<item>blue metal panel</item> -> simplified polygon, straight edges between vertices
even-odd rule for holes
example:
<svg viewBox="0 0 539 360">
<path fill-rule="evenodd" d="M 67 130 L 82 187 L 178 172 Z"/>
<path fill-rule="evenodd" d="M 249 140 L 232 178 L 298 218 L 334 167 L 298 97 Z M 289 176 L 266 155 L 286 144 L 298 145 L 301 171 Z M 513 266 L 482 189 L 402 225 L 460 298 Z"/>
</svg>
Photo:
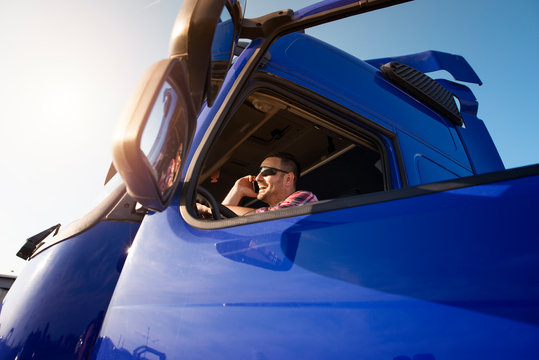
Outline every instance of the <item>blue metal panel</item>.
<svg viewBox="0 0 539 360">
<path fill-rule="evenodd" d="M 441 165 L 435 161 L 422 154 L 416 154 L 415 159 L 416 165 L 420 180 L 420 184 L 424 184 L 441 181 L 452 179 L 458 177 L 458 174 L 455 173 Z"/>
<path fill-rule="evenodd" d="M 397 131 L 399 143 L 406 172 L 408 181 L 408 185 L 413 186 L 433 182 L 447 180 L 452 178 L 469 176 L 474 174 L 468 169 L 463 167 L 459 164 L 439 152 L 432 149 L 419 140 L 403 132 Z"/>
<path fill-rule="evenodd" d="M 502 170 L 505 168 L 500 156 L 492 139 L 489 134 L 484 122 L 472 115 L 463 113 L 463 119 L 466 125 L 467 124 L 466 128 L 456 128 L 463 142 L 470 157 L 474 172 L 474 173 L 479 174 Z"/>
<path fill-rule="evenodd" d="M 478 104 L 475 97 L 469 88 L 461 84 L 459 84 L 443 79 L 436 80 L 454 94 L 459 100 L 461 107 L 460 109 L 465 123 L 465 127 L 457 127 L 456 129 L 464 145 L 469 156 L 474 173 L 478 174 L 502 170 L 504 169 L 504 165 L 489 133 L 482 120 L 477 117 Z"/>
<path fill-rule="evenodd" d="M 75 237 L 54 245 L 31 259 L 8 293 L 2 305 L 0 316 L 0 360 L 14 359 L 81 359 L 89 357 L 100 329 L 101 325 L 129 247 L 140 224 L 104 222 Z"/>
<path fill-rule="evenodd" d="M 446 79 L 436 79 L 436 81 L 446 88 L 449 91 L 458 98 L 460 105 L 460 109 L 461 113 L 467 113 L 473 115 L 477 115 L 478 107 L 478 102 L 473 93 L 467 86 L 450 81 Z"/>
<path fill-rule="evenodd" d="M 451 131 L 454 127 L 450 122 L 385 80 L 376 69 L 368 64 L 316 39 L 303 34 L 294 33 L 279 39 L 271 48 L 271 61 L 262 69 L 298 84 L 341 104 L 393 132 L 397 129 L 414 137 L 433 150 L 443 153 L 466 169 L 472 170 L 467 155 L 459 138 L 452 136 Z"/>
<path fill-rule="evenodd" d="M 444 79 L 439 79 L 438 82 L 458 98 L 461 106 L 460 110 L 465 120 L 465 128 L 457 127 L 456 129 L 463 143 L 469 157 L 474 173 L 478 174 L 505 169 L 495 146 L 483 122 L 477 116 L 478 103 L 471 90 L 466 86 Z M 390 61 L 398 61 L 425 73 L 440 70 L 447 70 L 456 80 L 474 83 L 481 85 L 481 81 L 473 69 L 463 57 L 456 55 L 435 51 L 428 51 L 424 53 L 370 60 L 365 61 L 377 68 Z"/>
<path fill-rule="evenodd" d="M 362 358 L 391 359 L 430 353 L 434 359 L 535 359 L 539 349 L 539 287 L 539 245 L 537 241 L 536 205 L 539 200 L 539 175 L 529 177 L 328 212 L 252 224 L 219 230 L 194 229 L 184 222 L 175 206 L 145 219 L 123 270 L 102 330 L 98 359 L 112 359 L 121 352 L 127 359 L 143 345 L 169 358 Z"/>
</svg>

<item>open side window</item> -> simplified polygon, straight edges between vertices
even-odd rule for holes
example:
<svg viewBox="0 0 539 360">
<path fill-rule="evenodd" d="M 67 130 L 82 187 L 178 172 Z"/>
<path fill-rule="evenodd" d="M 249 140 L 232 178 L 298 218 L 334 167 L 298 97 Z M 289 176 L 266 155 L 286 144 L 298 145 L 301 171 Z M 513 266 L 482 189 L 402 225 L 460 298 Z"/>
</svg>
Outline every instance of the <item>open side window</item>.
<svg viewBox="0 0 539 360">
<path fill-rule="evenodd" d="M 245 99 L 220 130 L 206 155 L 197 182 L 197 187 L 205 190 L 219 203 L 223 200 L 238 178 L 248 175 L 256 175 L 261 163 L 267 155 L 277 152 L 291 153 L 298 161 L 302 170 L 296 189 L 311 191 L 316 195 L 320 202 L 387 190 L 389 185 L 385 156 L 382 144 L 375 135 L 358 128 L 354 130 L 351 126 L 341 126 L 337 118 L 329 118 L 311 110 L 308 104 L 293 103 L 287 97 L 268 90 L 257 90 Z M 255 208 L 267 205 L 254 198 L 244 198 L 239 206 Z M 213 206 L 200 191 L 196 201 L 204 203 L 209 207 Z"/>
</svg>

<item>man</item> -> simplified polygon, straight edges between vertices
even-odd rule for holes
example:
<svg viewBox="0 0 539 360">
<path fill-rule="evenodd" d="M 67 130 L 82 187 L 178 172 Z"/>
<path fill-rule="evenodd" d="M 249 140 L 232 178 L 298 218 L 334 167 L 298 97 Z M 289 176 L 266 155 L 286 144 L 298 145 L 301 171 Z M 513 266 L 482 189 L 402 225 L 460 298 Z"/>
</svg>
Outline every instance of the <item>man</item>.
<svg viewBox="0 0 539 360">
<path fill-rule="evenodd" d="M 287 153 L 275 153 L 266 157 L 261 164 L 259 172 L 256 176 L 250 175 L 238 179 L 222 203 L 238 215 L 245 215 L 301 205 L 312 202 L 319 201 L 313 193 L 306 191 L 296 191 L 296 187 L 300 172 L 300 168 L 298 163 L 292 155 Z M 249 197 L 256 198 L 261 201 L 265 202 L 269 206 L 255 209 L 239 206 L 238 205 L 243 197 Z M 258 194 L 254 191 L 253 184 L 256 180 L 259 188 Z M 198 203 L 199 212 L 209 212 L 208 208 L 202 210 Z"/>
</svg>

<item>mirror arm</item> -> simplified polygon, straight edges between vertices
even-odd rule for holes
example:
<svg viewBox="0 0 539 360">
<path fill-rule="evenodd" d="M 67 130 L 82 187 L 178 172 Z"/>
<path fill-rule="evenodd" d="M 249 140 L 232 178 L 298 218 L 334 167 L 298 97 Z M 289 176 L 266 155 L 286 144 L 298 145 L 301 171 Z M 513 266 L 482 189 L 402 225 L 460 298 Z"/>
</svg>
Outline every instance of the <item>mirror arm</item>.
<svg viewBox="0 0 539 360">
<path fill-rule="evenodd" d="M 243 19 L 240 30 L 240 38 L 254 39 L 266 36 L 276 28 L 286 24 L 292 21 L 294 13 L 290 8 L 285 10 L 277 11 L 257 18 L 249 19 Z"/>
</svg>

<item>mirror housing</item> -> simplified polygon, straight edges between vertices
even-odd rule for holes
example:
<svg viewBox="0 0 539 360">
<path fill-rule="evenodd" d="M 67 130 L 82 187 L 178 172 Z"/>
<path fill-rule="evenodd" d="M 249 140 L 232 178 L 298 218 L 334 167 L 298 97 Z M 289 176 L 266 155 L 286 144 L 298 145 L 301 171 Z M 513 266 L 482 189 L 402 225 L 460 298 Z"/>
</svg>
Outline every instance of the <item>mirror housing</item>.
<svg viewBox="0 0 539 360">
<path fill-rule="evenodd" d="M 125 110 L 113 143 L 113 159 L 114 165 L 123 179 L 130 196 L 142 205 L 150 209 L 161 211 L 167 207 L 178 184 L 185 156 L 189 147 L 196 125 L 196 114 L 189 96 L 188 75 L 186 63 L 183 59 L 167 59 L 156 63 L 147 70 L 133 94 Z"/>
<path fill-rule="evenodd" d="M 211 106 L 218 92 L 220 85 L 232 60 L 235 45 L 239 37 L 239 32 L 242 16 L 240 0 L 185 0 L 175 21 L 170 39 L 169 54 L 171 58 L 182 57 L 186 62 L 189 88 L 195 111 L 198 114 L 205 100 Z"/>
<path fill-rule="evenodd" d="M 147 208 L 159 211 L 164 210 L 170 202 L 178 184 L 183 166 L 183 160 L 186 155 L 196 127 L 196 118 L 205 100 L 210 107 L 230 66 L 236 43 L 238 39 L 242 15 L 240 0 L 185 0 L 175 22 L 170 41 L 170 58 L 156 63 L 146 72 L 132 96 L 127 106 L 113 143 L 113 164 L 123 179 L 128 193 L 135 200 Z"/>
</svg>

